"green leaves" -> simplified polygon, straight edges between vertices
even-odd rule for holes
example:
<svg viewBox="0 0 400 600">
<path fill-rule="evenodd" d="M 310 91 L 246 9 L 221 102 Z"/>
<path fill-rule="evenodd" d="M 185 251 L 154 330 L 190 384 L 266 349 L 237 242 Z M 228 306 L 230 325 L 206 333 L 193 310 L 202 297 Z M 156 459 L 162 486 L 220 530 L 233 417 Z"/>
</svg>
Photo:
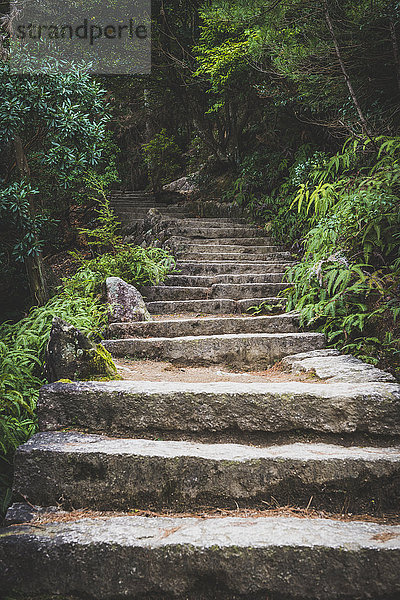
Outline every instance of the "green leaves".
<svg viewBox="0 0 400 600">
<path fill-rule="evenodd" d="M 327 335 L 329 341 L 337 347 L 373 361 L 396 360 L 391 366 L 395 371 L 399 356 L 398 318 L 400 314 L 400 246 L 398 232 L 400 228 L 399 191 L 397 179 L 400 163 L 400 139 L 377 138 L 377 140 L 358 140 L 345 144 L 343 151 L 311 172 L 309 180 L 300 187 L 294 204 L 301 213 L 306 211 L 311 228 L 305 237 L 305 253 L 303 259 L 288 272 L 287 279 L 295 285 L 288 293 L 288 309 L 299 310 L 303 324 L 316 326 Z M 392 336 L 390 342 L 382 342 L 385 332 L 378 323 L 383 318 Z"/>
</svg>

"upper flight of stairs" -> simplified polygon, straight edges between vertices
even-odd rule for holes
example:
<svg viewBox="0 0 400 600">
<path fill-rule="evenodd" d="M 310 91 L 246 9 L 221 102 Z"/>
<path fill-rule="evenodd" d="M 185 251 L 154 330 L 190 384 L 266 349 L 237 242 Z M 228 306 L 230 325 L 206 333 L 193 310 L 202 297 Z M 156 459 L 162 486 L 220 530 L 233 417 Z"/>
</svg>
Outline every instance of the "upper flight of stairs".
<svg viewBox="0 0 400 600">
<path fill-rule="evenodd" d="M 400 597 L 400 526 L 372 520 L 374 515 L 400 510 L 400 386 L 374 369 L 368 382 L 353 381 L 342 372 L 340 384 L 322 380 L 240 383 L 233 378 L 226 382 L 188 383 L 183 368 L 181 381 L 60 382 L 42 387 L 38 408 L 40 432 L 18 450 L 15 461 L 15 493 L 28 503 L 10 510 L 9 521 L 17 524 L 0 531 L 0 595 L 36 600 L 62 598 L 100 600 L 396 600 Z M 150 208 L 156 207 L 163 215 L 169 246 L 177 258 L 177 268 L 163 285 L 143 289 L 153 322 L 111 324 L 105 345 L 114 356 L 169 361 L 181 366 L 228 365 L 240 370 L 261 369 L 289 355 L 304 352 L 306 357 L 329 357 L 322 334 L 301 331 L 295 314 L 284 313 L 253 317 L 244 314 L 249 306 L 281 303 L 278 293 L 284 288 L 283 274 L 294 259 L 261 229 L 233 219 L 198 219 L 182 206 L 160 206 L 149 193 L 114 194 L 113 203 L 124 223 L 141 222 Z M 24 514 L 59 505 L 68 512 L 48 514 L 45 520 L 24 524 Z M 286 514 L 284 506 L 303 511 L 301 519 Z M 371 518 L 352 521 L 349 513 L 371 513 Z M 335 513 L 336 518 L 317 518 L 320 510 Z M 268 516 L 259 511 L 279 508 Z M 235 516 L 219 516 L 230 509 Z M 348 521 L 337 518 L 345 512 Z"/>
<path fill-rule="evenodd" d="M 111 329 L 114 335 L 120 331 L 122 338 L 105 341 L 106 348 L 116 357 L 133 356 L 140 358 L 164 359 L 183 364 L 197 364 L 201 365 L 225 363 L 235 367 L 252 368 L 262 368 L 288 355 L 324 347 L 324 338 L 320 334 L 300 332 L 293 319 L 284 321 L 284 326 L 273 331 L 269 330 L 265 319 L 261 321 L 264 325 L 250 331 L 245 319 L 238 317 L 251 307 L 266 303 L 274 306 L 283 302 L 277 295 L 288 286 L 283 282 L 284 270 L 294 261 L 289 252 L 274 244 L 272 239 L 262 229 L 239 220 L 227 219 L 196 219 L 187 214 L 183 217 L 184 207 L 170 206 L 166 227 L 170 235 L 167 244 L 177 259 L 176 271 L 160 286 L 146 287 L 141 290 L 151 314 L 162 316 L 184 315 L 238 315 L 234 330 L 228 325 L 225 329 L 224 318 L 211 322 L 211 333 L 206 332 L 208 323 L 201 324 L 199 319 L 193 320 L 191 333 L 187 318 L 176 322 L 173 335 L 167 332 L 168 324 L 161 320 L 158 331 L 165 331 L 168 335 L 154 335 L 155 327 L 150 323 L 137 329 L 135 337 L 130 337 L 132 330 L 128 326 Z M 137 214 L 137 200 L 129 197 L 123 206 L 130 206 L 133 214 Z"/>
</svg>

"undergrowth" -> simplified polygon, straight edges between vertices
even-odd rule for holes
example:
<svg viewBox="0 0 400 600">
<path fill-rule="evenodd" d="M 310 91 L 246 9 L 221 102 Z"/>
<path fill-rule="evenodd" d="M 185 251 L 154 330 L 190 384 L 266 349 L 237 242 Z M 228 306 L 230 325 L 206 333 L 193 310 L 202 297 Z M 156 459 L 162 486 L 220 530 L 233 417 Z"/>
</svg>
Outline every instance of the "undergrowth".
<svg viewBox="0 0 400 600">
<path fill-rule="evenodd" d="M 288 310 L 298 310 L 303 324 L 315 327 L 326 335 L 330 345 L 346 352 L 351 353 L 368 362 L 390 370 L 400 378 L 400 138 L 382 138 L 348 142 L 340 153 L 316 166 L 305 183 L 301 183 L 292 208 L 306 220 L 309 230 L 303 238 L 304 254 L 302 260 L 289 271 L 287 279 L 293 285 L 288 292 Z"/>
<path fill-rule="evenodd" d="M 80 330 L 95 341 L 99 339 L 107 324 L 108 307 L 103 301 L 103 284 L 108 276 L 117 276 L 132 284 L 155 284 L 164 280 L 168 273 L 175 265 L 174 259 L 168 252 L 161 249 L 136 247 L 124 244 L 118 234 L 119 224 L 111 210 L 104 188 L 99 184 L 97 191 L 98 219 L 96 228 L 82 231 L 87 237 L 89 246 L 93 249 L 90 258 L 78 253 L 72 253 L 80 265 L 74 276 L 64 280 L 57 293 L 45 306 L 33 307 L 27 316 L 16 323 L 2 323 L 0 327 L 0 520 L 11 500 L 12 457 L 17 447 L 28 440 L 37 429 L 36 406 L 40 387 L 46 382 L 44 376 L 44 356 L 54 317 L 59 317 Z"/>
<path fill-rule="evenodd" d="M 278 153 L 255 153 L 244 160 L 238 177 L 229 193 L 254 221 L 266 224 L 276 242 L 289 248 L 303 258 L 287 273 L 288 290 L 283 293 L 288 298 L 287 310 L 299 311 L 302 325 L 313 327 L 326 335 L 329 345 L 386 369 L 400 378 L 400 138 L 379 137 L 374 139 L 349 140 L 340 152 L 331 157 L 309 145 L 301 146 L 291 158 Z"/>
</svg>

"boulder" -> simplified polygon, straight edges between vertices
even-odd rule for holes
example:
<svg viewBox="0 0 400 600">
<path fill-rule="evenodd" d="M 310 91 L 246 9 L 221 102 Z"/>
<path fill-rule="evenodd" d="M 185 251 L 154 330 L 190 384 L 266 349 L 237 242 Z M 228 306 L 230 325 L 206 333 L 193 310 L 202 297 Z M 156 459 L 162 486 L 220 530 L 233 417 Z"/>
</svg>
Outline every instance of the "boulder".
<svg viewBox="0 0 400 600">
<path fill-rule="evenodd" d="M 49 382 L 54 382 L 62 379 L 67 380 L 87 380 L 103 378 L 108 379 L 117 379 L 117 371 L 110 354 L 101 344 L 96 345 L 92 342 L 78 329 L 56 317 L 53 322 L 49 340 L 46 351 L 45 365 L 46 375 Z"/>
<path fill-rule="evenodd" d="M 190 175 L 179 179 L 163 186 L 163 191 L 168 192 L 176 192 L 180 194 L 192 194 L 198 191 L 199 188 L 196 182 L 196 176 L 198 176 L 199 172 Z"/>
<path fill-rule="evenodd" d="M 106 289 L 107 301 L 110 305 L 109 318 L 110 323 L 119 323 L 143 321 L 150 321 L 151 317 L 147 309 L 142 296 L 136 288 L 117 277 L 111 277 L 106 279 Z"/>
</svg>

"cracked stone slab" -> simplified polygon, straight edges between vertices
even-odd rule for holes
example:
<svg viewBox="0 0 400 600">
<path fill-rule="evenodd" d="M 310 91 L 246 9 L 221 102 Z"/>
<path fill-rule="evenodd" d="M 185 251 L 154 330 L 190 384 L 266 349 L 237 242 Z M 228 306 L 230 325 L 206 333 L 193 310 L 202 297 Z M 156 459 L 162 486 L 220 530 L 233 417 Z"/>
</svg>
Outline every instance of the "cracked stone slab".
<svg viewBox="0 0 400 600">
<path fill-rule="evenodd" d="M 222 299 L 194 300 L 166 301 L 148 302 L 147 305 L 152 314 L 169 314 L 187 312 L 191 312 L 209 314 L 225 313 L 223 314 L 245 313 L 251 306 L 257 306 L 263 302 L 273 305 L 281 305 L 285 302 L 282 298 L 274 297 L 267 298 L 253 298 L 244 300 Z"/>
<path fill-rule="evenodd" d="M 74 522 L 42 524 L 39 528 L 28 525 L 8 527 L 0 533 L 0 587 L 5 594 L 50 595 L 71 595 L 96 600 L 117 600 L 136 597 L 177 599 L 194 598 L 213 599 L 217 589 L 220 598 L 226 600 L 238 597 L 259 598 L 275 595 L 286 598 L 306 598 L 314 600 L 340 600 L 347 598 L 354 600 L 394 600 L 400 596 L 400 527 L 363 522 L 350 523 L 323 519 L 299 519 L 287 517 L 202 519 L 198 518 L 151 518 L 122 516 L 98 519 L 82 519 Z"/>
<path fill-rule="evenodd" d="M 254 334 L 241 333 L 209 336 L 193 336 L 169 338 L 136 338 L 113 340 L 107 340 L 103 342 L 104 347 L 115 357 L 135 356 L 136 358 L 157 359 L 164 359 L 186 365 L 191 364 L 201 365 L 208 364 L 226 364 L 240 367 L 247 366 L 265 368 L 267 364 L 272 364 L 295 350 L 309 350 L 325 347 L 325 335 L 312 333 L 284 333 L 270 334 L 266 333 Z"/>
<path fill-rule="evenodd" d="M 229 431 L 239 439 L 249 432 L 273 432 L 306 431 L 341 434 L 354 432 L 387 435 L 400 435 L 400 385 L 387 383 L 347 384 L 318 384 L 298 382 L 272 383 L 183 383 L 118 381 L 105 383 L 95 382 L 56 383 L 42 387 L 38 407 L 40 426 L 42 430 L 55 430 L 68 427 L 86 428 L 91 431 L 122 435 L 143 431 L 198 432 L 220 432 Z"/>
<path fill-rule="evenodd" d="M 253 317 L 236 317 L 226 318 L 210 317 L 202 319 L 172 319 L 142 323 L 117 323 L 108 325 L 108 338 L 151 337 L 177 337 L 199 335 L 219 335 L 241 333 L 284 333 L 297 332 L 299 327 L 297 314 L 292 313 L 287 313 L 280 315 Z"/>
<path fill-rule="evenodd" d="M 396 382 L 394 376 L 387 372 L 381 370 L 350 355 L 344 355 L 335 350 L 318 350 L 310 353 L 307 352 L 285 357 L 282 362 L 286 366 L 290 367 L 293 373 L 313 371 L 318 378 L 327 380 L 331 383 L 349 382 L 354 383 L 379 382 Z"/>
<path fill-rule="evenodd" d="M 236 444 L 204 444 L 175 441 L 157 441 L 141 439 L 117 439 L 71 432 L 37 433 L 32 439 L 18 449 L 15 459 L 14 493 L 28 500 L 31 504 L 49 506 L 63 502 L 64 506 L 102 510 L 128 510 L 132 508 L 170 508 L 188 510 L 202 505 L 231 508 L 237 503 L 245 507 L 275 501 L 282 505 L 289 503 L 305 507 L 312 496 L 314 508 L 339 512 L 346 500 L 350 511 L 359 513 L 376 506 L 382 509 L 398 509 L 400 502 L 400 448 L 345 447 L 329 444 L 298 443 L 261 448 Z"/>
<path fill-rule="evenodd" d="M 191 261 L 182 259 L 177 261 L 177 269 L 181 275 L 204 275 L 209 276 L 221 274 L 246 274 L 250 272 L 256 274 L 279 273 L 284 272 L 286 268 L 290 267 L 293 263 L 285 262 L 246 262 L 248 263 L 239 262 L 225 261 L 220 257 L 220 261 L 209 262 L 205 261 Z"/>
</svg>

